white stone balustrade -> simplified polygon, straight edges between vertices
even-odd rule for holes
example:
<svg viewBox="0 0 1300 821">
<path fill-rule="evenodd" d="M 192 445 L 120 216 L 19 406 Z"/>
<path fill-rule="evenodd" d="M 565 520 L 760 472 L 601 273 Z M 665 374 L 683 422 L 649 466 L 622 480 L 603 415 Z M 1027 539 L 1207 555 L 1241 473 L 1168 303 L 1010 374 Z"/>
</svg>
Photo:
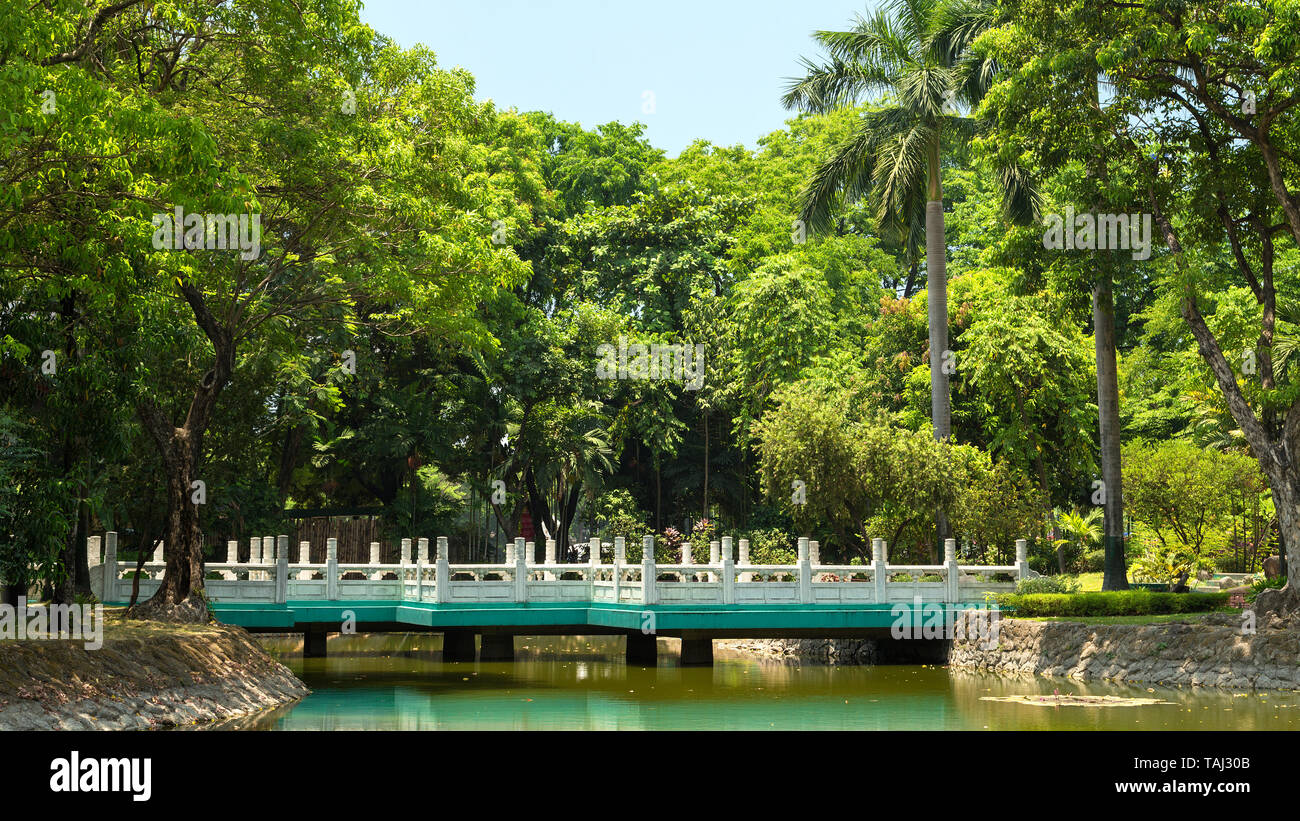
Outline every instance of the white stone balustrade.
<svg viewBox="0 0 1300 821">
<path fill-rule="evenodd" d="M 983 602 L 985 592 L 1013 592 L 1016 580 L 1028 577 L 1027 541 L 1018 539 L 1013 566 L 960 565 L 955 540 L 946 540 L 942 565 L 889 565 L 887 543 L 873 538 L 871 563 L 858 565 L 822 565 L 815 541 L 799 538 L 796 564 L 754 565 L 747 540 L 740 540 L 739 562 L 733 558 L 735 540 L 728 535 L 710 544 L 708 563 L 696 563 L 691 544 L 684 541 L 679 564 L 658 564 L 653 536 L 644 537 L 640 564 L 628 564 L 625 539 L 613 539 L 613 565 L 603 564 L 598 539 L 588 542 L 590 554 L 584 562 L 560 563 L 557 543 L 546 540 L 544 562 L 536 563 L 535 544 L 520 537 L 507 547 L 505 563 L 451 564 L 449 539 L 437 537 L 436 554 L 430 562 L 428 539 L 402 539 L 397 563 L 382 563 L 379 543 L 369 545 L 369 562 L 340 564 L 337 539 L 327 539 L 324 563 L 312 563 L 309 542 L 299 542 L 296 562 L 290 563 L 289 536 L 251 538 L 249 561 L 238 562 L 238 541 L 227 542 L 224 563 L 207 563 L 207 590 L 210 600 L 279 603 L 297 601 L 400 600 L 447 603 L 471 602 L 587 601 L 635 604 L 889 604 L 900 602 Z M 117 603 L 129 600 L 134 562 L 117 562 L 117 533 L 108 531 L 102 538 L 103 562 L 92 576 L 101 600 Z M 166 568 L 157 549 L 153 561 L 144 565 L 140 596 L 153 595 Z"/>
</svg>

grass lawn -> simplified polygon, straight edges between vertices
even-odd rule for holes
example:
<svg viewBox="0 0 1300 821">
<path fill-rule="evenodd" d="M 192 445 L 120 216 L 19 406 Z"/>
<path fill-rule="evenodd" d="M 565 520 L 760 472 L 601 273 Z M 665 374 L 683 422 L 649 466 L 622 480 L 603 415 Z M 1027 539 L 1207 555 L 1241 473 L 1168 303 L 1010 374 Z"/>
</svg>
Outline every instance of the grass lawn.
<svg viewBox="0 0 1300 821">
<path fill-rule="evenodd" d="M 1101 591 L 1103 576 L 1102 572 L 1080 573 L 1077 578 L 1080 583 L 1080 592 L 1092 592 Z"/>
<path fill-rule="evenodd" d="M 1091 572 L 1078 574 L 1076 578 L 1080 584 L 1080 592 L 1098 592 L 1102 590 L 1103 572 Z M 1202 592 L 1219 592 L 1218 586 L 1195 580 L 1191 580 L 1190 589 Z"/>
</svg>

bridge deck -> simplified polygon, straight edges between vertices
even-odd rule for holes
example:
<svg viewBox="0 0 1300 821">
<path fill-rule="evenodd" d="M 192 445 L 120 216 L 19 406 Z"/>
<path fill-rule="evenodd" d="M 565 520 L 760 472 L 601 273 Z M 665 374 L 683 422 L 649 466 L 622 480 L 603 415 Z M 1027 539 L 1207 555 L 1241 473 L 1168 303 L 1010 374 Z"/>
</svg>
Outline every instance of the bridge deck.
<svg viewBox="0 0 1300 821">
<path fill-rule="evenodd" d="M 480 632 L 580 634 L 646 632 L 672 637 L 755 637 L 774 638 L 816 635 L 826 637 L 871 636 L 887 632 L 905 613 L 915 625 L 960 609 L 985 607 L 981 601 L 951 605 L 902 603 L 850 605 L 634 605 L 599 602 L 447 603 L 366 600 L 362 601 L 290 601 L 286 603 L 212 603 L 217 619 L 257 632 L 300 632 L 305 629 L 337 628 L 350 620 L 358 631 L 471 629 Z"/>
</svg>

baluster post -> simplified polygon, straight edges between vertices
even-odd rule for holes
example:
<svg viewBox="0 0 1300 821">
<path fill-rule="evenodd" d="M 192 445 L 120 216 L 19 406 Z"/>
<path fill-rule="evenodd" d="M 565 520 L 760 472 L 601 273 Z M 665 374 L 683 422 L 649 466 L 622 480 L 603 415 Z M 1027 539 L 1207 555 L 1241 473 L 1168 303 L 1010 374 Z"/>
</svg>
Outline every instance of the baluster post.
<svg viewBox="0 0 1300 821">
<path fill-rule="evenodd" d="M 887 547 L 883 539 L 876 538 L 872 540 L 873 560 L 873 578 L 877 603 L 884 603 L 888 601 L 887 585 L 888 581 L 887 552 Z"/>
<path fill-rule="evenodd" d="M 945 583 L 946 603 L 957 603 L 960 599 L 960 571 L 956 553 L 956 539 L 945 539 L 944 547 L 945 559 Z"/>
<path fill-rule="evenodd" d="M 657 589 L 657 576 L 655 552 L 655 536 L 646 534 L 643 539 L 642 580 L 642 603 L 648 605 L 654 604 L 658 602 Z"/>
<path fill-rule="evenodd" d="M 798 541 L 798 576 L 799 598 L 801 603 L 811 603 L 813 599 L 811 586 L 812 578 L 810 555 L 810 541 L 808 537 L 800 537 Z"/>
<path fill-rule="evenodd" d="M 515 539 L 514 556 L 515 601 L 520 603 L 528 601 L 528 544 L 522 536 Z"/>
<path fill-rule="evenodd" d="M 289 535 L 281 535 L 277 537 L 276 545 L 275 596 L 275 604 L 287 604 L 288 596 L 288 574 L 289 552 Z"/>
<path fill-rule="evenodd" d="M 620 601 L 622 581 L 622 568 L 626 560 L 626 549 L 624 537 L 616 536 L 614 542 L 613 585 L 613 600 L 616 605 Z"/>
<path fill-rule="evenodd" d="M 262 538 L 262 545 L 261 564 L 273 564 L 275 555 L 275 539 L 269 535 Z M 260 570 L 258 578 L 261 580 L 269 580 L 273 578 L 272 573 L 265 570 Z"/>
<path fill-rule="evenodd" d="M 729 536 L 721 538 L 720 552 L 721 574 L 721 596 L 723 604 L 735 604 L 735 568 L 733 560 L 733 539 Z"/>
<path fill-rule="evenodd" d="M 452 585 L 449 561 L 449 546 L 448 537 L 442 536 L 437 537 L 436 602 L 445 603 L 452 601 Z"/>
<path fill-rule="evenodd" d="M 1016 561 L 1017 581 L 1029 578 L 1029 568 L 1027 560 L 1027 540 L 1023 539 L 1015 540 Z"/>
<path fill-rule="evenodd" d="M 339 590 L 338 547 L 338 538 L 328 538 L 327 543 L 326 576 L 327 600 L 336 600 L 340 599 Z"/>
</svg>

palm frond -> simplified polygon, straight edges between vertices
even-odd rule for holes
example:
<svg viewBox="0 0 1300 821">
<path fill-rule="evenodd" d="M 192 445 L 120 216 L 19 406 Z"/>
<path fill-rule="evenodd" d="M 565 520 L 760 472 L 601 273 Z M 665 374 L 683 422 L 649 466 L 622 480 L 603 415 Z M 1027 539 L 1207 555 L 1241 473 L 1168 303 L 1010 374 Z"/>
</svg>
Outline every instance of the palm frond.
<svg viewBox="0 0 1300 821">
<path fill-rule="evenodd" d="M 876 65 L 891 73 L 914 61 L 913 49 L 906 33 L 900 30 L 896 23 L 881 10 L 869 18 L 855 17 L 855 24 L 849 31 L 819 31 L 814 33 L 813 38 L 826 49 L 833 58 Z"/>
<path fill-rule="evenodd" d="M 800 194 L 801 208 L 799 217 L 811 232 L 825 231 L 832 225 L 831 212 L 840 195 L 848 189 L 859 191 L 869 187 L 874 162 L 876 134 L 873 130 L 873 120 L 869 116 L 864 118 L 851 136 L 838 146 L 830 158 L 818 166 L 812 178 Z"/>
<path fill-rule="evenodd" d="M 897 93 L 899 105 L 913 112 L 918 116 L 932 120 L 937 120 L 945 116 L 945 106 L 951 102 L 960 88 L 957 73 L 949 68 L 932 65 L 918 65 L 917 67 L 898 76 L 894 83 Z"/>
<path fill-rule="evenodd" d="M 889 77 L 883 70 L 857 62 L 836 59 L 824 64 L 815 63 L 805 58 L 801 58 L 801 64 L 805 71 L 804 78 L 788 78 L 789 84 L 782 100 L 783 107 L 813 113 L 826 113 L 842 106 L 852 105 L 872 93 L 882 93 L 890 88 Z"/>
</svg>

